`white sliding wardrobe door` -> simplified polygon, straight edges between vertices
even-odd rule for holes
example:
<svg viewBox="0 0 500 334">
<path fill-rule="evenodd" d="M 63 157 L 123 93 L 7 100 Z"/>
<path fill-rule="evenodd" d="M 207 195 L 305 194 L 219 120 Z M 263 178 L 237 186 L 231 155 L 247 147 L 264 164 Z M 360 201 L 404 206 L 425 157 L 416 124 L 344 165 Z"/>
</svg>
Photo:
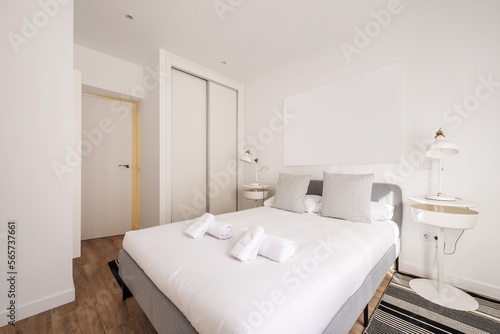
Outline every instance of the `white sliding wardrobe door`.
<svg viewBox="0 0 500 334">
<path fill-rule="evenodd" d="M 237 207 L 237 96 L 237 92 L 233 90 L 211 82 L 209 84 L 209 182 L 208 186 L 209 202 L 209 211 L 213 214 L 218 214 L 236 211 Z"/>
<path fill-rule="evenodd" d="M 207 175 L 207 81 L 186 73 L 173 69 L 172 74 L 172 174 L 172 222 L 194 218 L 201 215 L 207 211 L 206 193 Z"/>
</svg>

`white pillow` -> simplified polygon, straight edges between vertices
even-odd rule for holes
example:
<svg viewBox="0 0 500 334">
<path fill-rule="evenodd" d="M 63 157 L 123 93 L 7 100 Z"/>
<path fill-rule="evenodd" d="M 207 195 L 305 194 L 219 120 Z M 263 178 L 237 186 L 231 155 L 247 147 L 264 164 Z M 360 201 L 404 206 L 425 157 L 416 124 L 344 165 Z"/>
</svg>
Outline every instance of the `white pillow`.
<svg viewBox="0 0 500 334">
<path fill-rule="evenodd" d="M 294 212 L 299 213 L 304 213 L 304 198 L 308 188 L 311 177 L 310 175 L 293 175 L 280 173 L 279 176 L 273 206 L 271 207 Z"/>
<path fill-rule="evenodd" d="M 392 205 L 378 202 L 370 201 L 370 221 L 382 221 L 391 220 L 394 214 L 395 207 Z M 304 211 L 308 213 L 317 213 L 321 211 L 322 201 L 322 196 L 316 195 L 306 195 L 304 199 Z M 274 204 L 274 195 L 262 203 L 265 207 L 270 207 Z"/>
<path fill-rule="evenodd" d="M 370 217 L 371 221 L 382 221 L 391 220 L 394 214 L 394 211 L 395 207 L 391 205 L 379 202 L 374 202 L 373 200 L 370 204 Z"/>
<path fill-rule="evenodd" d="M 304 211 L 308 213 L 316 213 L 320 211 L 321 207 L 321 205 L 322 197 L 318 195 L 305 195 L 304 202 Z M 271 208 L 274 202 L 274 196 L 272 196 L 272 197 L 266 200 L 263 204 L 263 205 Z"/>
<path fill-rule="evenodd" d="M 271 197 L 263 202 L 263 205 L 267 207 L 271 207 L 274 202 L 274 196 Z"/>
<path fill-rule="evenodd" d="M 316 195 L 306 195 L 304 201 L 304 211 L 308 213 L 317 213 L 319 212 L 321 208 L 322 196 Z"/>
<path fill-rule="evenodd" d="M 370 210 L 371 194 L 374 174 L 335 174 L 324 172 L 322 177 L 324 178 L 322 207 L 320 213 L 325 216 L 357 222 L 370 222 Z"/>
</svg>

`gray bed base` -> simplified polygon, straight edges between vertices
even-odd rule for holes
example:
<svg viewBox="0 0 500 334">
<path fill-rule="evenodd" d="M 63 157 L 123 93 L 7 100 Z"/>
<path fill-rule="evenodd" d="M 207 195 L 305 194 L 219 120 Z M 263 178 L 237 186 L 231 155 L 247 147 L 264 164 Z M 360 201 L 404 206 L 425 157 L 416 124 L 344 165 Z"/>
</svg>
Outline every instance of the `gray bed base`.
<svg viewBox="0 0 500 334">
<path fill-rule="evenodd" d="M 126 251 L 122 249 L 119 255 L 119 274 L 159 334 L 168 333 L 178 334 L 197 333 L 190 323 L 176 306 L 160 291 Z M 323 333 L 331 334 L 348 333 L 351 328 L 368 304 L 390 268 L 397 259 L 398 253 L 398 245 L 393 245 L 371 271 L 361 286 L 346 302 L 333 318 Z M 398 225 L 401 232 L 402 224 L 402 195 L 401 190 L 397 185 L 381 183 L 373 183 L 372 200 L 395 205 L 395 211 L 393 219 Z M 312 180 L 307 193 L 322 195 L 322 181 Z"/>
</svg>

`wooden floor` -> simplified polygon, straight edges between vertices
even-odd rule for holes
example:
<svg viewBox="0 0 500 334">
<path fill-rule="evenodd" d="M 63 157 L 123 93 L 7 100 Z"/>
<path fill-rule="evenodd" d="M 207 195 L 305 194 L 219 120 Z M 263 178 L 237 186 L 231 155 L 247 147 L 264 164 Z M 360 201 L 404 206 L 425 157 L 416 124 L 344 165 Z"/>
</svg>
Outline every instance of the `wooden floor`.
<svg viewBox="0 0 500 334">
<path fill-rule="evenodd" d="M 0 334 L 57 334 L 61 333 L 70 334 L 147 334 L 156 332 L 134 298 L 130 298 L 125 301 L 121 300 L 121 291 L 107 264 L 110 261 L 118 258 L 118 253 L 122 246 L 123 235 L 111 237 L 82 241 L 81 257 L 73 260 L 73 275 L 76 293 L 76 300 L 70 303 L 17 322 L 15 326 L 5 326 L 0 329 Z M 392 270 L 385 278 L 369 305 L 369 312 L 370 316 L 390 281 L 393 273 Z M 360 334 L 364 331 L 362 314 L 348 334 Z"/>
</svg>

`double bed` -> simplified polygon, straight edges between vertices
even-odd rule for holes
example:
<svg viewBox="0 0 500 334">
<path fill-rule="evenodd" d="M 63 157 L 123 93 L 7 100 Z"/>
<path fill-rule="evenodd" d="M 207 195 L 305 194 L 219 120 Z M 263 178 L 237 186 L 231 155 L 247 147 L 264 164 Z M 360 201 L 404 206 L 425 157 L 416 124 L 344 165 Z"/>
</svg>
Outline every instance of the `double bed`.
<svg viewBox="0 0 500 334">
<path fill-rule="evenodd" d="M 371 200 L 395 206 L 392 221 L 382 220 L 365 224 L 324 217 L 314 213 L 295 213 L 269 207 L 262 207 L 216 216 L 216 220 L 233 224 L 237 231 L 231 239 L 221 240 L 207 236 L 195 240 L 182 233 L 191 223 L 187 221 L 126 233 L 119 259 L 119 274 L 159 333 L 347 333 L 370 300 L 388 271 L 397 259 L 400 245 L 399 235 L 402 225 L 402 197 L 400 187 L 391 184 L 373 183 Z M 298 251 L 284 264 L 259 256 L 252 262 L 239 262 L 228 254 L 247 228 L 255 224 L 262 226 L 266 232 L 293 240 L 298 244 Z M 309 184 L 307 195 L 322 195 L 323 182 L 312 180 Z"/>
</svg>

